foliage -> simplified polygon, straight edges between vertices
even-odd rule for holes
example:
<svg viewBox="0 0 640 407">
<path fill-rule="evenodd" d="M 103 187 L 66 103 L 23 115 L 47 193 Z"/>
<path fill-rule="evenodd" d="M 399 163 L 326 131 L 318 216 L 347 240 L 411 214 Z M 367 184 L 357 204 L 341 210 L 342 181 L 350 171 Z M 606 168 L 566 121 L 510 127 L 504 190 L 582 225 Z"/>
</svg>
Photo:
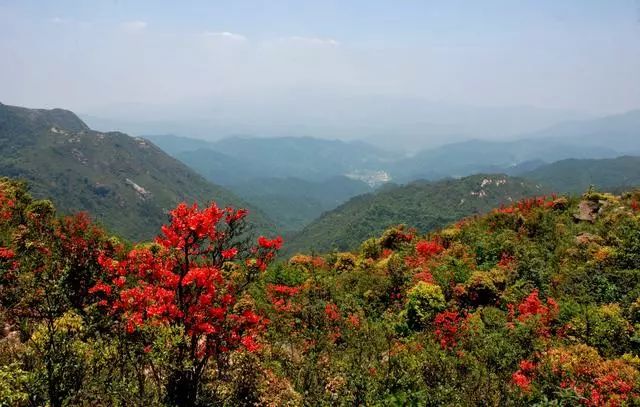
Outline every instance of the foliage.
<svg viewBox="0 0 640 407">
<path fill-rule="evenodd" d="M 283 240 L 262 237 L 253 243 L 244 232 L 246 211 L 215 206 L 178 205 L 154 242 L 133 245 L 114 239 L 83 215 L 60 219 L 50 202 L 33 200 L 20 182 L 4 180 L 0 183 L 0 322 L 4 328 L 0 340 L 0 405 L 155 405 L 291 405 L 538 405 L 631 406 L 640 404 L 640 283 L 638 191 L 617 196 L 590 191 L 581 198 L 549 197 L 526 198 L 424 235 L 397 225 L 362 244 L 357 252 L 334 252 L 323 255 L 298 254 L 278 263 L 273 261 Z"/>
</svg>

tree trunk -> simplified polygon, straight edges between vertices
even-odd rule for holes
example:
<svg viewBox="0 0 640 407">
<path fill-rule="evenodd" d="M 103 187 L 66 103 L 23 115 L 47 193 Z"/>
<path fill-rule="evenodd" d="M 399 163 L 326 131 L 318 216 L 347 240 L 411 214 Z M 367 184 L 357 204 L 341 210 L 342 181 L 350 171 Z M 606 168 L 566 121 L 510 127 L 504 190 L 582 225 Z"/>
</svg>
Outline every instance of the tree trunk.
<svg viewBox="0 0 640 407">
<path fill-rule="evenodd" d="M 175 370 L 169 378 L 167 386 L 166 403 L 171 406 L 190 407 L 195 407 L 197 402 L 197 379 L 193 370 L 191 369 Z"/>
</svg>

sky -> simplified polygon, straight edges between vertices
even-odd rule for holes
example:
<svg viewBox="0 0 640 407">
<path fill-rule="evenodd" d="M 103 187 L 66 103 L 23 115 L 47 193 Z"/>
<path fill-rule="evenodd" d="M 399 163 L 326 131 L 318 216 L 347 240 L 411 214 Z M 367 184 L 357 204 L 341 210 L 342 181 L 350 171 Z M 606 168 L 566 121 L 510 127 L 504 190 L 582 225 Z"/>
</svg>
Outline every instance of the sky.
<svg viewBox="0 0 640 407">
<path fill-rule="evenodd" d="M 228 1 L 102 0 L 0 0 L 0 102 L 31 107 L 63 107 L 97 117 L 134 121 L 159 121 L 174 113 L 176 119 L 213 117 L 227 126 L 223 131 L 234 131 L 234 122 L 304 127 L 307 123 L 327 123 L 327 129 L 349 120 L 351 128 L 372 118 L 378 121 L 385 108 L 371 108 L 372 100 L 384 100 L 382 106 L 391 106 L 397 122 L 408 119 L 403 114 L 413 102 L 435 106 L 471 106 L 483 108 L 526 106 L 589 115 L 603 115 L 640 108 L 640 0 L 467 0 L 387 0 Z"/>
</svg>

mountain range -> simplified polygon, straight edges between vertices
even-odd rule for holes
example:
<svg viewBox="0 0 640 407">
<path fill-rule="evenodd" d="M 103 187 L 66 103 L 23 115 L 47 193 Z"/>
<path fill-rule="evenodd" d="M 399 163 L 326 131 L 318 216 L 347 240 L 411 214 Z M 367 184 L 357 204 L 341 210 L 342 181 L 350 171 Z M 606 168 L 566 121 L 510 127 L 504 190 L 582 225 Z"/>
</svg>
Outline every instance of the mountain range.
<svg viewBox="0 0 640 407">
<path fill-rule="evenodd" d="M 0 175 L 28 180 L 34 196 L 53 199 L 56 206 L 65 212 L 87 211 L 113 231 L 129 239 L 151 239 L 167 218 L 167 211 L 181 201 L 206 203 L 214 199 L 219 205 L 232 205 L 250 208 L 252 221 L 259 230 L 273 230 L 273 224 L 262 212 L 226 189 L 209 182 L 182 163 L 171 157 L 147 140 L 116 132 L 100 132 L 92 130 L 72 112 L 60 109 L 30 109 L 0 104 Z"/>
<path fill-rule="evenodd" d="M 435 180 L 450 177 L 460 177 L 482 172 L 502 172 L 516 175 L 520 172 L 533 169 L 535 164 L 540 165 L 566 159 L 598 159 L 640 154 L 640 109 L 622 114 L 593 119 L 561 123 L 533 133 L 526 133 L 513 140 L 497 141 L 473 139 L 417 151 L 409 156 L 383 150 L 365 142 L 349 142 L 301 137 L 284 137 L 268 138 L 245 136 L 231 137 L 214 142 L 173 136 L 145 136 L 175 157 L 186 163 L 211 181 L 227 185 L 244 182 L 252 178 L 277 177 L 291 177 L 317 181 L 341 175 L 354 177 L 375 183 L 390 180 L 403 183 L 419 179 Z"/>
<path fill-rule="evenodd" d="M 386 168 L 390 163 L 400 159 L 400 155 L 382 150 L 364 142 L 349 142 L 306 137 L 277 137 L 271 138 L 244 136 L 235 136 L 212 142 L 169 135 L 145 135 L 145 137 L 199 172 L 212 181 L 225 185 L 231 185 L 254 178 L 275 177 L 291 177 L 314 181 L 322 181 L 333 177 L 366 171 L 373 171 Z"/>
<path fill-rule="evenodd" d="M 278 231 L 291 237 L 289 250 L 318 250 L 345 249 L 395 223 L 405 223 L 424 231 L 511 200 L 551 191 L 581 193 L 593 185 L 599 189 L 618 190 L 640 185 L 640 158 L 619 155 L 639 151 L 635 138 L 640 128 L 640 111 L 598 119 L 561 124 L 514 141 L 469 140 L 420 151 L 411 156 L 386 151 L 366 143 L 299 137 L 268 138 L 235 136 L 213 142 L 180 136 L 161 136 L 131 137 L 119 132 L 101 132 L 92 130 L 72 112 L 60 109 L 44 110 L 0 105 L 0 175 L 23 178 L 29 181 L 35 196 L 51 196 L 62 211 L 87 210 L 114 231 L 132 239 L 146 239 L 166 218 L 166 211 L 180 201 L 216 202 L 251 208 L 253 223 L 262 231 Z M 477 187 L 486 180 L 501 180 L 500 185 Z M 478 173 L 507 175 L 469 176 Z"/>
</svg>

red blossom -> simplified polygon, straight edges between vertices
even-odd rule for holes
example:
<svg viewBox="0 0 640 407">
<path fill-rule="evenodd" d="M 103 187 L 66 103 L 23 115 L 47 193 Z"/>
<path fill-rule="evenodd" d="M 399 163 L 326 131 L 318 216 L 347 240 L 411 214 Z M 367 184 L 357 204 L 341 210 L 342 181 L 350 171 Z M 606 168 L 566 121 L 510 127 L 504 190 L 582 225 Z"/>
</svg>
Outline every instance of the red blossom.
<svg viewBox="0 0 640 407">
<path fill-rule="evenodd" d="M 451 349 L 456 347 L 459 337 L 461 328 L 462 328 L 465 321 L 458 312 L 452 311 L 444 311 L 437 314 L 434 319 L 434 323 L 435 329 L 434 333 L 442 348 L 443 349 Z"/>
<path fill-rule="evenodd" d="M 347 321 L 352 328 L 357 329 L 360 327 L 361 322 L 359 317 L 355 314 L 349 314 L 347 318 Z"/>
<path fill-rule="evenodd" d="M 227 280 L 221 272 L 224 262 L 239 257 L 239 249 L 235 244 L 234 233 L 248 212 L 230 208 L 220 209 L 214 204 L 202 209 L 195 204 L 191 206 L 181 203 L 171 213 L 171 223 L 163 227 L 155 247 L 134 248 L 120 258 L 114 258 L 105 254 L 98 256 L 98 262 L 107 272 L 108 278 L 95 284 L 90 291 L 101 298 L 99 303 L 107 307 L 110 314 L 116 315 L 127 333 L 133 334 L 145 326 L 166 325 L 182 326 L 187 337 L 185 342 L 194 346 L 190 354 L 198 360 L 203 360 L 219 352 L 231 351 L 241 346 L 250 351 L 260 349 L 255 337 L 268 322 L 250 310 L 236 311 L 238 288 L 231 280 Z M 263 270 L 274 257 L 282 242 L 281 237 L 271 240 L 261 237 L 251 259 L 245 258 L 247 265 Z M 253 275 L 248 268 L 248 278 Z"/>
<path fill-rule="evenodd" d="M 434 283 L 434 279 L 432 274 L 427 270 L 424 270 L 419 272 L 414 275 L 414 278 L 416 282 L 423 281 L 427 283 Z"/>
<path fill-rule="evenodd" d="M 557 316 L 558 310 L 558 304 L 551 298 L 547 298 L 546 305 L 540 300 L 538 290 L 534 289 L 518 306 L 518 311 L 519 313 L 518 320 L 523 322 L 537 315 L 545 325 L 550 322 Z"/>
<path fill-rule="evenodd" d="M 227 249 L 222 251 L 221 254 L 223 258 L 229 260 L 234 258 L 238 253 L 238 249 L 234 247 L 234 248 Z"/>
<path fill-rule="evenodd" d="M 494 210 L 494 213 L 507 214 L 512 214 L 517 212 L 526 214 L 530 212 L 533 208 L 549 208 L 553 207 L 554 203 L 553 201 L 558 197 L 554 194 L 549 197 L 545 195 L 540 197 L 528 198 L 521 200 L 515 203 L 510 206 L 501 205 L 500 208 Z"/>
<path fill-rule="evenodd" d="M 424 258 L 430 258 L 444 251 L 444 247 L 437 240 L 429 241 L 424 240 L 420 241 L 416 244 L 416 250 L 419 255 Z"/>
<path fill-rule="evenodd" d="M 266 288 L 267 290 L 267 296 L 269 300 L 273 305 L 276 311 L 283 312 L 289 312 L 293 310 L 291 299 L 295 296 L 301 291 L 301 287 L 297 286 L 292 287 L 290 286 L 282 285 L 268 284 Z"/>
<path fill-rule="evenodd" d="M 325 307 L 325 314 L 326 318 L 330 321 L 335 321 L 333 322 L 340 320 L 341 316 L 340 315 L 340 311 L 336 304 L 332 303 L 327 303 Z"/>
<path fill-rule="evenodd" d="M 0 248 L 0 259 L 6 259 L 4 260 L 13 259 L 15 256 L 15 254 L 13 250 L 9 248 L 1 247 Z"/>
<path fill-rule="evenodd" d="M 553 298 L 547 298 L 546 305 L 539 297 L 539 292 L 535 288 L 517 307 L 517 316 L 516 309 L 512 304 L 507 304 L 511 321 L 507 325 L 511 328 L 515 327 L 513 320 L 522 323 L 528 323 L 534 320 L 537 325 L 537 333 L 543 337 L 549 337 L 551 334 L 551 324 L 556 318 L 558 314 L 558 304 Z"/>
<path fill-rule="evenodd" d="M 273 249 L 278 250 L 282 247 L 283 241 L 283 239 L 279 236 L 273 239 L 269 239 L 261 235 L 258 239 L 258 243 L 259 247 L 266 249 Z"/>
<path fill-rule="evenodd" d="M 523 372 L 519 370 L 514 373 L 513 374 L 511 379 L 513 384 L 517 386 L 521 390 L 526 393 L 530 391 L 532 379 Z"/>
</svg>

